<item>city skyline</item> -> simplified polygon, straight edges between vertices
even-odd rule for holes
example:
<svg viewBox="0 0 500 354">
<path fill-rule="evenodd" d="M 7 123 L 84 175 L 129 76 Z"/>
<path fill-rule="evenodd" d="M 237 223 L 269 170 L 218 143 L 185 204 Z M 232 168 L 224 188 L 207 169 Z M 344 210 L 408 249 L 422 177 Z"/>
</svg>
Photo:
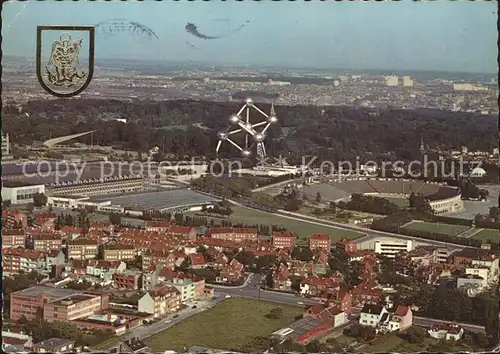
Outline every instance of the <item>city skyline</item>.
<svg viewBox="0 0 500 354">
<path fill-rule="evenodd" d="M 425 71 L 497 73 L 496 18 L 497 7 L 490 3 L 459 3 L 455 2 L 417 3 L 286 3 L 286 16 L 281 16 L 285 8 L 282 3 L 185 3 L 160 3 L 148 1 L 140 3 L 105 3 L 72 3 L 7 2 L 4 6 L 2 31 L 4 55 L 20 56 L 34 59 L 36 25 L 93 25 L 109 19 L 122 18 L 140 23 L 152 29 L 160 39 L 139 41 L 125 35 L 96 39 L 96 60 L 118 58 L 143 60 L 204 62 L 220 65 L 301 67 L 306 68 L 344 68 L 354 70 Z M 187 23 L 194 23 L 201 32 L 211 35 L 223 35 L 220 39 L 204 40 L 187 33 L 184 28 Z M 163 16 L 161 7 L 173 11 L 174 17 Z M 325 6 L 330 6 L 331 11 L 324 11 Z"/>
</svg>

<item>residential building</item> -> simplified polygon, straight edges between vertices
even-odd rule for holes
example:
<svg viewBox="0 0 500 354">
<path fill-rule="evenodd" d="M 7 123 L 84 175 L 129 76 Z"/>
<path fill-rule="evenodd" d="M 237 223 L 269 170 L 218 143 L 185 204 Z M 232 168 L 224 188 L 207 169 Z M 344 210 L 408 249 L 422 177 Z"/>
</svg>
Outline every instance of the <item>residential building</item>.
<svg viewBox="0 0 500 354">
<path fill-rule="evenodd" d="M 192 253 L 194 254 L 189 254 L 188 258 L 192 269 L 199 269 L 204 268 L 207 266 L 203 253 Z"/>
<path fill-rule="evenodd" d="M 26 246 L 26 235 L 24 230 L 20 229 L 2 229 L 2 249 L 7 248 L 19 248 L 17 247 L 25 248 Z"/>
<path fill-rule="evenodd" d="M 138 272 L 126 270 L 123 272 L 115 273 L 111 276 L 117 288 L 122 289 L 138 290 L 140 286 L 142 275 Z"/>
<path fill-rule="evenodd" d="M 210 229 L 208 233 L 209 237 L 216 239 L 224 240 L 233 242 L 254 241 L 258 241 L 258 229 L 254 228 L 224 228 L 214 228 Z"/>
<path fill-rule="evenodd" d="M 413 314 L 409 306 L 398 306 L 395 311 L 390 317 L 388 327 L 389 331 L 401 331 L 406 329 L 412 326 Z"/>
<path fill-rule="evenodd" d="M 145 224 L 145 229 L 146 231 L 163 232 L 167 232 L 171 225 L 170 222 L 164 221 L 146 221 Z"/>
<path fill-rule="evenodd" d="M 180 236 L 193 241 L 196 240 L 197 236 L 197 232 L 195 227 L 185 226 L 171 225 L 173 226 L 170 226 L 167 232 L 169 236 Z"/>
<path fill-rule="evenodd" d="M 62 249 L 62 241 L 61 237 L 53 233 L 42 233 L 44 234 L 37 235 L 33 237 L 33 250 L 48 253 L 57 250 L 57 251 Z"/>
<path fill-rule="evenodd" d="M 463 335 L 464 331 L 462 327 L 458 325 L 454 324 L 445 323 L 441 323 L 435 325 L 428 330 L 429 335 L 433 338 L 438 339 L 450 340 L 457 341 L 461 339 Z"/>
<path fill-rule="evenodd" d="M 24 316 L 29 320 L 35 319 L 37 314 L 42 314 L 44 304 L 57 299 L 80 293 L 78 290 L 67 289 L 63 289 L 46 286 L 37 285 L 26 289 L 11 293 L 10 298 L 10 319 L 15 321 Z"/>
<path fill-rule="evenodd" d="M 43 305 L 43 318 L 47 321 L 69 321 L 87 317 L 99 311 L 108 307 L 109 299 L 109 295 L 105 294 L 97 294 L 86 292 L 82 292 L 77 294 L 71 295 L 48 302 Z M 102 299 L 107 296 L 107 300 Z"/>
<path fill-rule="evenodd" d="M 220 275 L 218 279 L 219 282 L 228 282 L 232 283 L 238 281 L 243 275 L 244 265 L 239 262 L 235 259 L 233 258 L 230 263 L 222 267 L 220 271 Z"/>
<path fill-rule="evenodd" d="M 19 210 L 2 210 L 2 227 L 8 229 L 26 229 L 27 225 L 27 215 Z"/>
<path fill-rule="evenodd" d="M 274 231 L 272 234 L 272 246 L 279 248 L 291 248 L 295 247 L 297 237 L 294 233 L 287 231 Z"/>
<path fill-rule="evenodd" d="M 320 297 L 329 290 L 340 289 L 339 283 L 335 279 L 327 278 L 316 277 L 312 276 L 311 277 L 307 277 L 301 281 L 300 286 L 300 294 L 305 296 Z"/>
<path fill-rule="evenodd" d="M 53 250 L 49 252 L 48 252 L 45 258 L 45 269 L 47 270 L 51 270 L 53 265 L 57 266 L 61 266 L 65 264 L 66 262 L 65 255 L 63 251 L 61 250 Z"/>
<path fill-rule="evenodd" d="M 153 314 L 154 318 L 160 317 L 178 311 L 182 303 L 182 296 L 180 291 L 176 288 L 172 286 L 158 286 L 147 291 L 145 295 L 138 300 L 138 311 Z"/>
<path fill-rule="evenodd" d="M 181 302 L 186 302 L 194 300 L 197 298 L 196 287 L 195 283 L 190 279 L 183 278 L 183 279 L 179 278 L 175 278 L 172 280 L 166 282 L 166 285 L 172 286 L 178 290 L 181 296 Z"/>
<path fill-rule="evenodd" d="M 149 270 L 153 266 L 160 264 L 162 264 L 166 267 L 170 269 L 174 269 L 176 260 L 175 254 L 173 252 L 157 251 L 146 251 L 142 256 L 142 266 L 143 270 Z"/>
<path fill-rule="evenodd" d="M 126 270 L 126 263 L 119 261 L 111 261 L 99 260 L 91 259 L 86 262 L 86 269 L 85 273 L 88 275 L 107 280 L 111 280 L 113 275 L 113 274 L 122 272 Z"/>
<path fill-rule="evenodd" d="M 339 308 L 339 309 L 347 314 L 350 314 L 352 310 L 352 297 L 349 291 L 341 289 L 336 289 L 328 293 L 327 302 L 331 308 L 334 306 Z"/>
<path fill-rule="evenodd" d="M 104 246 L 104 260 L 111 261 L 122 261 L 131 260 L 135 259 L 136 251 L 134 245 L 126 244 L 112 244 Z"/>
<path fill-rule="evenodd" d="M 24 249 L 22 248 L 7 248 L 2 250 L 2 263 L 3 271 L 5 275 L 18 274 L 22 271 L 22 272 L 26 273 L 43 268 L 44 256 L 42 252 Z"/>
<path fill-rule="evenodd" d="M 375 253 L 380 254 L 386 257 L 391 258 L 395 258 L 396 254 L 402 251 L 408 252 L 413 250 L 413 240 L 399 240 L 401 241 L 385 240 L 382 239 L 375 241 Z"/>
<path fill-rule="evenodd" d="M 66 339 L 56 338 L 51 338 L 34 344 L 34 352 L 43 353 L 60 353 L 75 352 L 75 341 Z"/>
<path fill-rule="evenodd" d="M 325 235 L 319 234 L 314 234 L 310 236 L 309 241 L 309 248 L 312 250 L 319 248 L 322 248 L 327 250 L 330 251 L 331 247 L 331 239 L 329 235 L 323 234 Z"/>
<path fill-rule="evenodd" d="M 354 240 L 347 239 L 342 237 L 335 244 L 335 249 L 338 250 L 343 251 L 347 253 L 355 253 L 357 249 L 356 244 Z"/>
<path fill-rule="evenodd" d="M 305 317 L 311 317 L 319 320 L 325 323 L 331 323 L 333 328 L 341 326 L 348 322 L 348 314 L 336 306 L 332 306 L 316 303 L 308 308 L 303 315 Z"/>
<path fill-rule="evenodd" d="M 68 259 L 78 260 L 82 260 L 93 259 L 97 257 L 98 253 L 99 244 L 98 240 L 87 238 L 77 238 L 69 243 L 68 248 Z"/>
<path fill-rule="evenodd" d="M 361 311 L 359 320 L 359 324 L 366 326 L 377 327 L 384 317 L 388 317 L 389 313 L 384 306 L 379 305 L 365 304 Z"/>
</svg>

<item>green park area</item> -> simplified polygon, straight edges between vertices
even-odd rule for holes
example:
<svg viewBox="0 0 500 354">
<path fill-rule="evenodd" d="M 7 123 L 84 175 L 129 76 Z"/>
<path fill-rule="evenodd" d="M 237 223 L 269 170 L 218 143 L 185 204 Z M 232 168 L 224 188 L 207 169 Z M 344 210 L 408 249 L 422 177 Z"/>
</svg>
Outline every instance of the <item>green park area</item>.
<svg viewBox="0 0 500 354">
<path fill-rule="evenodd" d="M 493 242 L 500 242 L 500 230 L 488 229 L 480 229 L 480 231 L 472 235 L 471 238 L 474 239 L 480 240 L 485 242 L 489 240 Z"/>
<path fill-rule="evenodd" d="M 162 352 L 169 350 L 180 352 L 186 348 L 194 345 L 211 348 L 222 349 L 238 349 L 249 345 L 259 338 L 267 337 L 276 330 L 283 328 L 293 322 L 296 317 L 301 315 L 303 311 L 301 307 L 243 298 L 231 298 L 199 314 L 194 315 L 175 325 L 145 340 L 146 344 L 150 347 L 152 352 Z"/>
<path fill-rule="evenodd" d="M 441 223 L 425 222 L 416 222 L 414 221 L 402 227 L 403 229 L 412 230 L 431 232 L 445 234 L 452 236 L 454 236 L 470 228 L 469 227 L 460 225 L 445 224 Z"/>
<path fill-rule="evenodd" d="M 217 217 L 213 218 L 216 224 L 220 224 L 222 220 L 230 220 L 233 225 L 239 223 L 249 225 L 274 225 L 282 227 L 297 234 L 300 239 L 305 240 L 312 234 L 328 234 L 332 237 L 332 241 L 341 238 L 339 237 L 352 238 L 356 238 L 362 236 L 363 234 L 351 231 L 328 226 L 323 226 L 304 221 L 296 220 L 291 219 L 277 215 L 237 206 L 232 207 L 233 212 L 230 216 L 221 218 Z M 198 212 L 191 212 L 184 215 L 202 215 Z M 208 214 L 209 222 L 211 218 Z"/>
</svg>

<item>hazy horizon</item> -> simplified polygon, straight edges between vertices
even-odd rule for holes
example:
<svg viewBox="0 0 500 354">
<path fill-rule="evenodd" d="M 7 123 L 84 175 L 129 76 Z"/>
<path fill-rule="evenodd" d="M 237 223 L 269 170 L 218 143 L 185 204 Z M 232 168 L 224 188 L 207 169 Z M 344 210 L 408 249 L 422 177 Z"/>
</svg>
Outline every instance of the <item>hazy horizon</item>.
<svg viewBox="0 0 500 354">
<path fill-rule="evenodd" d="M 404 1 L 395 3 L 325 2 L 159 2 L 148 0 L 139 3 L 105 2 L 4 2 L 2 29 L 3 41 L 2 45 L 3 55 L 35 59 L 36 25 L 94 25 L 105 20 L 121 18 L 140 23 L 154 31 L 159 39 L 138 41 L 125 34 L 104 38 L 98 35 L 96 39 L 96 60 L 138 60 L 193 63 L 206 65 L 299 68 L 333 70 L 355 70 L 397 72 L 410 71 L 497 74 L 497 8 L 494 2 L 415 2 Z M 203 34 L 223 36 L 217 39 L 204 40 L 187 33 L 184 28 L 187 23 L 194 23 Z"/>
</svg>

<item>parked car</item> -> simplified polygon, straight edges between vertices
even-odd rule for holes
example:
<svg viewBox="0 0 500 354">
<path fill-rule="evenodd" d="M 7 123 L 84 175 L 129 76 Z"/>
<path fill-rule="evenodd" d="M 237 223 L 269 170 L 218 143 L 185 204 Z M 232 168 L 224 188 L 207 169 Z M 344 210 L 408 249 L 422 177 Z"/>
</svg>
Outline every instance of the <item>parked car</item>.
<svg viewBox="0 0 500 354">
<path fill-rule="evenodd" d="M 193 308 L 191 309 L 196 309 L 198 307 L 195 305 L 191 307 Z"/>
<path fill-rule="evenodd" d="M 225 297 L 226 299 L 231 298 L 231 295 L 226 295 Z"/>
</svg>

